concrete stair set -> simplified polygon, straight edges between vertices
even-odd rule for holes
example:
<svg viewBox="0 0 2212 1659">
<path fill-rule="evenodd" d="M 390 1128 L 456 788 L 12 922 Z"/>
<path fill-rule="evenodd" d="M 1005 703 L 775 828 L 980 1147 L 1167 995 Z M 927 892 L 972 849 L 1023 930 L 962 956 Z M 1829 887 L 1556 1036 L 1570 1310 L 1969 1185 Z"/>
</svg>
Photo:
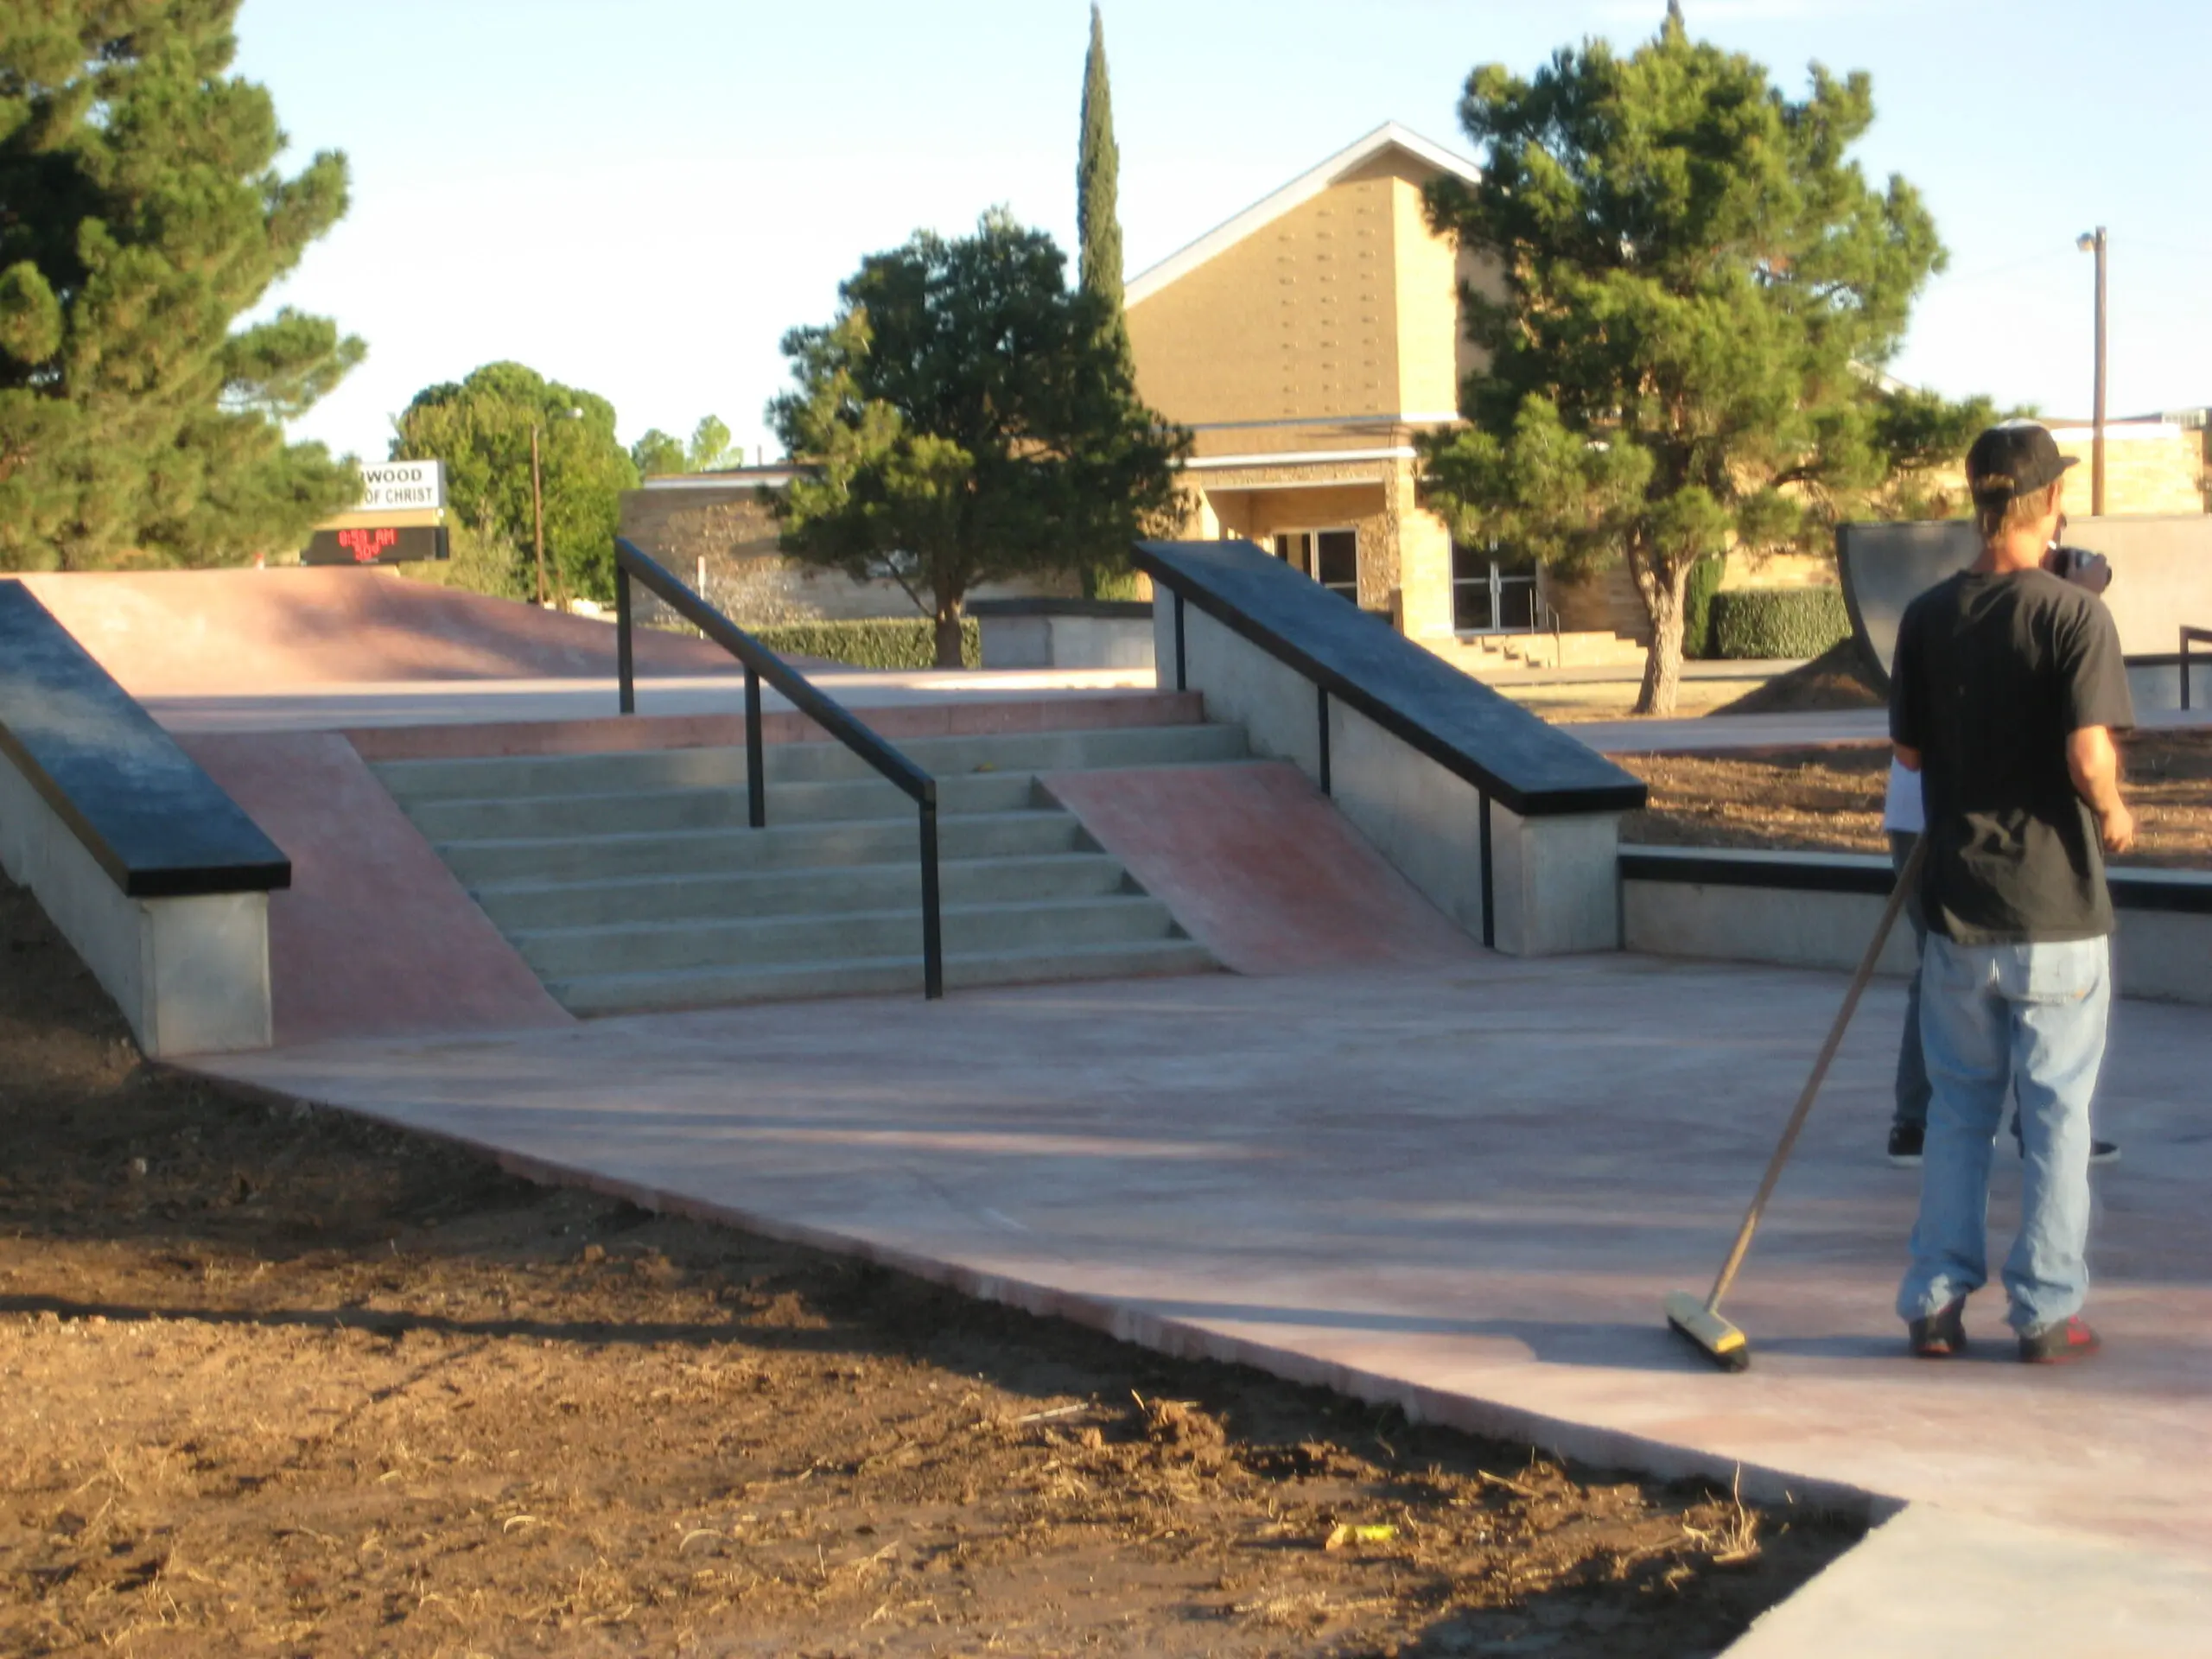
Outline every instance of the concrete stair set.
<svg viewBox="0 0 2212 1659">
<path fill-rule="evenodd" d="M 914 803 L 839 743 L 772 744 L 765 750 L 766 828 L 749 828 L 744 749 L 697 748 L 381 763 L 374 770 L 397 803 L 559 1002 L 588 1016 L 747 1001 L 921 989 L 922 974 L 918 818 Z M 1201 971 L 1212 959 L 1050 796 L 1039 773 L 1101 768 L 1231 762 L 1249 758 L 1241 727 L 1156 726 L 900 740 L 897 747 L 938 780 L 941 909 L 949 987 Z"/>
<path fill-rule="evenodd" d="M 1484 634 L 1435 644 L 1430 647 L 1460 670 L 1478 677 L 1488 677 L 1523 669 L 1602 666 L 1641 667 L 1646 657 L 1645 647 L 1629 637 L 1611 632 L 1586 631 L 1555 634 L 1547 632 Z"/>
</svg>

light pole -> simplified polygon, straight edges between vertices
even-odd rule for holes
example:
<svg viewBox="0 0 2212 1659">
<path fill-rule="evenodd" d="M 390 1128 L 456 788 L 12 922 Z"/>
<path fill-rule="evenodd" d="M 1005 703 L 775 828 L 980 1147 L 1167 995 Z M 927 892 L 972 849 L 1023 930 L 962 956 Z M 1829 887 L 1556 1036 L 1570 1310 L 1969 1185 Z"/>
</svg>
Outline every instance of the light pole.
<svg viewBox="0 0 2212 1659">
<path fill-rule="evenodd" d="M 2105 510 L 2107 384 L 2107 229 L 2101 226 L 2077 237 L 2077 249 L 2094 255 L 2094 364 L 2091 489 L 2091 515 L 2101 516 Z"/>
<path fill-rule="evenodd" d="M 537 437 L 544 429 L 544 419 L 531 422 L 531 539 L 537 544 L 537 605 L 546 602 L 546 489 L 543 472 L 537 460 Z M 566 418 L 576 421 L 585 417 L 582 410 L 570 410 Z"/>
</svg>

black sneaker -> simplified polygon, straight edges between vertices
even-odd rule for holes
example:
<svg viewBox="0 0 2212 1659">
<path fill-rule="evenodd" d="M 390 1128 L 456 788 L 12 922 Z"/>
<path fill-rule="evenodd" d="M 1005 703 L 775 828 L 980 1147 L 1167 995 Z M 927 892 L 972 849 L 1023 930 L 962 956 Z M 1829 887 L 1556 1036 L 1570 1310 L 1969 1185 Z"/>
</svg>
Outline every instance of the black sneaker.
<svg viewBox="0 0 2212 1659">
<path fill-rule="evenodd" d="M 2103 1140 L 2093 1139 L 2088 1162 L 2093 1166 L 2108 1166 L 2120 1161 L 2121 1153 L 2116 1143 Z M 2024 1141 L 2018 1132 L 2016 1125 L 2014 1135 L 2017 1154 L 2024 1157 Z"/>
<path fill-rule="evenodd" d="M 2078 1314 L 2031 1332 L 2022 1332 L 2018 1339 L 2019 1357 L 2024 1363 L 2049 1364 L 2069 1363 L 2088 1357 L 2101 1350 L 2101 1338 Z"/>
<path fill-rule="evenodd" d="M 1918 1167 L 1922 1165 L 1924 1138 L 1924 1127 L 1894 1123 L 1888 1138 L 1887 1158 L 1897 1167 Z"/>
<path fill-rule="evenodd" d="M 1966 1300 L 1963 1296 L 1955 1298 L 1932 1314 L 1909 1321 L 1909 1340 L 1911 1353 L 1916 1357 L 1930 1359 L 1949 1358 L 1963 1351 L 1967 1344 L 1961 1319 Z"/>
</svg>

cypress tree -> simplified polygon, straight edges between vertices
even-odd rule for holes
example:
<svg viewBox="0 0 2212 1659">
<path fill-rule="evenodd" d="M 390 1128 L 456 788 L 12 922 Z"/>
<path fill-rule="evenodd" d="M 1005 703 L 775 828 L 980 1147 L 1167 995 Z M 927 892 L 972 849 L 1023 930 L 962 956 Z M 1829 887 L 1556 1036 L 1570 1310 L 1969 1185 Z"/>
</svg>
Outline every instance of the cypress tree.
<svg viewBox="0 0 2212 1659">
<path fill-rule="evenodd" d="M 1118 151 L 1113 128 L 1109 76 L 1100 10 L 1093 3 L 1082 102 L 1078 188 L 1079 289 L 1101 301 L 1116 340 L 1127 343 L 1123 315 L 1123 253 L 1117 210 Z"/>
<path fill-rule="evenodd" d="M 317 444 L 287 444 L 282 428 L 333 387 L 365 350 L 328 321 L 286 309 L 245 328 L 233 326 L 346 211 L 348 182 L 343 156 L 324 152 L 289 179 L 272 165 L 285 143 L 266 90 L 230 74 L 238 0 L 48 0 L 0 8 L 0 569 L 88 569 L 124 561 L 167 564 L 227 563 L 300 543 L 312 523 L 354 498 L 359 473 Z"/>
</svg>

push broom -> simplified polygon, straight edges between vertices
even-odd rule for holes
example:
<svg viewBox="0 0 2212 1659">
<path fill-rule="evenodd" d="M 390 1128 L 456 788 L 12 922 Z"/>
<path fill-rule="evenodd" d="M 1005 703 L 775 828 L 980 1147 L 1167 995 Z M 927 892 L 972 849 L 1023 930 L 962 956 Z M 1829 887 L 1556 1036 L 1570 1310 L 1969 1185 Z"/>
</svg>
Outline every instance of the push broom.
<svg viewBox="0 0 2212 1659">
<path fill-rule="evenodd" d="M 1926 854 L 1926 837 L 1923 836 L 1900 873 L 1873 934 L 1711 1290 L 1701 1301 L 1693 1292 L 1673 1291 L 1665 1297 L 1664 1310 L 1669 1324 L 1727 1371 L 1743 1371 L 1751 1363 L 1751 1351 L 1745 1333 L 1719 1313 L 1719 1306 L 1742 1264 L 1767 1203 L 1787 1162 L 1909 893 L 1917 883 Z"/>
</svg>

